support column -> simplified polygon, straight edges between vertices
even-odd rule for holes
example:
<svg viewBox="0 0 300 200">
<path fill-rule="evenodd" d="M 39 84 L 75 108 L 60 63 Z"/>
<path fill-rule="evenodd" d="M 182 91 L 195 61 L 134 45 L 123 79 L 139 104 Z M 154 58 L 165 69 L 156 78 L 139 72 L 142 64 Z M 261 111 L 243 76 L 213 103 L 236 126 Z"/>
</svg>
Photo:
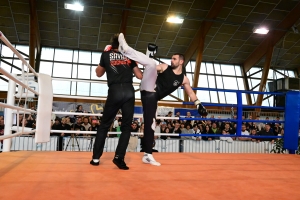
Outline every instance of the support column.
<svg viewBox="0 0 300 200">
<path fill-rule="evenodd" d="M 263 92 L 265 88 L 267 80 L 268 74 L 271 64 L 272 57 L 274 46 L 270 40 L 267 51 L 264 65 L 262 73 L 261 84 L 260 82 L 259 92 Z M 263 95 L 264 94 L 258 94 L 256 104 L 257 106 L 261 106 L 262 105 Z M 259 112 L 260 112 L 261 109 L 256 110 Z"/>
</svg>

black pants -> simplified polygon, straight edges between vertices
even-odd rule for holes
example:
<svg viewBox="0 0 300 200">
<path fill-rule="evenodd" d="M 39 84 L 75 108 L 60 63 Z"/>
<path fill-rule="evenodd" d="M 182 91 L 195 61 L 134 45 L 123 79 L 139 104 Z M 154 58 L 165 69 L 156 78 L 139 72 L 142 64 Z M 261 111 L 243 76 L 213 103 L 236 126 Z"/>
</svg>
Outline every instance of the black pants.
<svg viewBox="0 0 300 200">
<path fill-rule="evenodd" d="M 126 151 L 128 144 L 130 136 L 131 125 L 133 117 L 134 109 L 135 98 L 134 93 L 134 89 L 131 83 L 115 84 L 110 86 L 108 91 L 108 95 L 105 106 L 102 118 L 101 124 L 97 130 L 96 140 L 95 141 L 93 151 L 93 159 L 98 159 L 102 156 L 104 146 L 108 131 L 119 109 L 121 109 L 122 113 L 122 119 L 121 130 L 122 134 L 121 134 L 115 154 L 122 158 L 125 157 Z"/>
<path fill-rule="evenodd" d="M 153 119 L 156 120 L 156 114 L 158 98 L 156 92 L 153 92 L 141 91 L 141 97 L 143 109 L 144 127 L 144 136 L 141 141 L 143 151 L 146 153 L 152 154 L 152 150 L 154 138 L 154 131 L 151 127 L 152 123 L 153 123 Z"/>
</svg>

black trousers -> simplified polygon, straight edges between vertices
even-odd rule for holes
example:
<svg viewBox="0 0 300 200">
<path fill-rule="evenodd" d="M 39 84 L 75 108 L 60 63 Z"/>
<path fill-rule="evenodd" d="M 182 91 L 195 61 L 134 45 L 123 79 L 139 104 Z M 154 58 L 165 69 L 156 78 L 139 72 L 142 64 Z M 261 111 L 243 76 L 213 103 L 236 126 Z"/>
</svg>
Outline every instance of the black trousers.
<svg viewBox="0 0 300 200">
<path fill-rule="evenodd" d="M 158 98 L 156 92 L 153 92 L 141 91 L 141 97 L 143 109 L 144 127 L 144 136 L 141 141 L 143 151 L 146 153 L 152 154 L 153 143 L 154 139 L 154 131 L 151 127 L 151 126 L 153 123 L 153 119 L 156 120 L 156 114 Z"/>
<path fill-rule="evenodd" d="M 122 158 L 125 157 L 126 151 L 128 144 L 130 136 L 131 125 L 133 117 L 134 109 L 135 98 L 134 93 L 134 89 L 131 83 L 115 84 L 110 86 L 108 91 L 108 95 L 105 106 L 102 118 L 101 123 L 97 130 L 96 139 L 94 145 L 92 159 L 98 159 L 102 156 L 104 146 L 108 131 L 119 109 L 121 109 L 122 113 L 122 118 L 121 131 L 122 133 L 119 140 L 115 154 Z"/>
</svg>

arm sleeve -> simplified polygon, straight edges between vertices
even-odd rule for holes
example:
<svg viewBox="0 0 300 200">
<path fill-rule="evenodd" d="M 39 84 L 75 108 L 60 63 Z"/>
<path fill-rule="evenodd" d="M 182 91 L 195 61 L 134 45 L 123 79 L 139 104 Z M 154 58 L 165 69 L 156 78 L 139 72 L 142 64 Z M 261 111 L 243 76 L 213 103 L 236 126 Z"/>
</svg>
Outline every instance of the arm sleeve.
<svg viewBox="0 0 300 200">
<path fill-rule="evenodd" d="M 137 63 L 133 60 L 130 59 L 131 63 L 130 61 L 130 68 L 133 69 L 135 67 L 137 67 Z"/>
</svg>

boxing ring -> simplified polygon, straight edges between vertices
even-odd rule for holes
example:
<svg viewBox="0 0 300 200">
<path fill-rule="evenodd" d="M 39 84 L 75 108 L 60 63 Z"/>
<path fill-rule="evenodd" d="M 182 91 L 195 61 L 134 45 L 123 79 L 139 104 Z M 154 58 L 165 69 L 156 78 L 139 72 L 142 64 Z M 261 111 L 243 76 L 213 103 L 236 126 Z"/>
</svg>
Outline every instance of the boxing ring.
<svg viewBox="0 0 300 200">
<path fill-rule="evenodd" d="M 52 95 L 49 91 L 51 79 L 35 72 L 0 32 L 0 38 L 22 61 L 25 66 L 36 76 L 39 87 L 38 92 L 27 86 L 25 76 L 21 77 L 22 81 L 0 68 L 0 72 L 10 78 L 7 104 L 0 104 L 0 106 L 5 107 L 5 133 L 0 139 L 4 141 L 3 153 L 0 153 L 0 180 L 1 186 L 0 199 L 139 199 L 226 199 L 300 199 L 299 187 L 300 181 L 300 158 L 294 154 L 298 147 L 299 99 L 299 92 L 289 92 L 285 94 L 274 93 L 274 95 L 286 95 L 286 107 L 273 107 L 247 106 L 242 104 L 242 93 L 266 94 L 252 91 L 224 90 L 215 90 L 236 93 L 237 97 L 237 104 L 202 104 L 206 106 L 236 107 L 237 113 L 237 120 L 229 120 L 237 123 L 237 134 L 228 136 L 215 134 L 211 136 L 233 137 L 251 137 L 246 135 L 241 136 L 241 122 L 264 122 L 264 120 L 242 120 L 242 114 L 243 108 L 259 108 L 285 111 L 284 121 L 278 121 L 285 124 L 285 136 L 275 136 L 270 138 L 279 139 L 284 139 L 284 148 L 288 150 L 286 154 L 274 154 L 269 152 L 272 147 L 268 142 L 261 142 L 252 153 L 248 151 L 254 147 L 245 147 L 245 143 L 238 141 L 234 145 L 221 141 L 198 141 L 176 139 L 162 140 L 157 144 L 160 149 L 160 153 L 155 154 L 155 159 L 163 164 L 159 167 L 149 165 L 141 163 L 142 153 L 129 151 L 126 155 L 126 163 L 131 169 L 127 171 L 119 170 L 111 161 L 114 155 L 114 145 L 108 146 L 100 160 L 100 166 L 96 167 L 89 164 L 92 153 L 88 147 L 90 143 L 86 143 L 86 151 L 55 151 L 53 146 L 56 142 L 55 137 L 50 137 L 50 132 L 57 132 L 50 129 L 51 113 L 69 115 L 71 114 L 67 112 L 52 112 Z M 25 96 L 30 91 L 38 96 L 37 125 L 36 130 L 28 130 L 21 126 L 12 127 L 13 114 L 36 112 L 14 105 L 14 99 L 16 84 L 25 89 Z M 21 144 L 31 143 L 32 149 L 13 149 L 16 142 L 10 142 L 18 136 L 35 132 L 35 137 L 27 136 L 27 141 L 18 142 Z M 174 134 L 170 136 L 186 137 L 195 136 L 194 134 Z M 67 133 L 94 134 L 94 132 L 70 131 Z M 174 102 L 174 105 L 179 104 L 190 105 L 190 102 Z M 164 119 L 186 119 L 171 117 L 157 117 Z M 209 118 L 193 118 L 193 120 L 209 120 Z M 90 115 L 86 113 L 76 113 L 76 115 Z M 206 90 L 202 88 L 193 88 L 199 90 Z M 45 110 L 47 105 L 50 110 Z M 101 114 L 89 114 L 96 116 Z M 169 135 L 157 133 L 157 135 Z M 12 134 L 12 130 L 17 132 Z M 167 150 L 172 147 L 172 151 Z M 255 136 L 259 138 L 263 136 Z"/>
</svg>

